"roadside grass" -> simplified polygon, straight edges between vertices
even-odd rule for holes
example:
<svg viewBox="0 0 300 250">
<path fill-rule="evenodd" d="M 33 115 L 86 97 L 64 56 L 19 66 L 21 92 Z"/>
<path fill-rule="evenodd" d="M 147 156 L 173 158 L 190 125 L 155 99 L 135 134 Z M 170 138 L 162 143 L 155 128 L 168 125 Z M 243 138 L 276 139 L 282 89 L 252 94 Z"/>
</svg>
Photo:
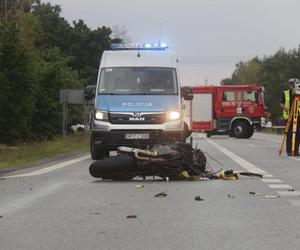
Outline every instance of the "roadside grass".
<svg viewBox="0 0 300 250">
<path fill-rule="evenodd" d="M 86 133 L 82 134 L 77 134 L 65 137 L 66 138 L 55 138 L 55 139 L 43 142 L 36 142 L 25 144 L 19 145 L 16 147 L 11 147 L 0 149 L 0 169 L 15 168 L 22 166 L 31 164 L 36 161 L 49 158 L 58 155 L 82 151 L 87 151 L 89 147 L 89 134 Z"/>
</svg>

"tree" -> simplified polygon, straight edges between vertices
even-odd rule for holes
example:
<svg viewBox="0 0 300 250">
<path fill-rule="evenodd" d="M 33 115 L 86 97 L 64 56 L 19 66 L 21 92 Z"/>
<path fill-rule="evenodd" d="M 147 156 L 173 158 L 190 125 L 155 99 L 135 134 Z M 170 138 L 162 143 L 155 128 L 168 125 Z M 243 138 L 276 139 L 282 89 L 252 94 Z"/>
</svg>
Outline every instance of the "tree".
<svg viewBox="0 0 300 250">
<path fill-rule="evenodd" d="M 73 88 L 78 88 L 83 85 L 78 79 L 76 72 L 71 70 L 67 65 L 68 61 L 60 52 L 57 48 L 44 51 L 40 51 L 36 57 L 36 62 L 35 67 L 37 71 L 38 86 L 36 96 L 35 107 L 32 116 L 32 126 L 35 139 L 50 139 L 60 134 L 61 132 L 61 106 L 59 98 L 60 89 Z"/>
<path fill-rule="evenodd" d="M 14 25 L 0 25 L 0 74 L 0 115 L 0 141 L 3 143 L 12 143 L 17 141 L 28 140 L 31 136 L 31 119 L 34 106 L 34 97 L 36 89 L 36 81 L 33 70 L 33 63 L 30 53 L 22 44 L 19 37 L 19 32 Z"/>
</svg>

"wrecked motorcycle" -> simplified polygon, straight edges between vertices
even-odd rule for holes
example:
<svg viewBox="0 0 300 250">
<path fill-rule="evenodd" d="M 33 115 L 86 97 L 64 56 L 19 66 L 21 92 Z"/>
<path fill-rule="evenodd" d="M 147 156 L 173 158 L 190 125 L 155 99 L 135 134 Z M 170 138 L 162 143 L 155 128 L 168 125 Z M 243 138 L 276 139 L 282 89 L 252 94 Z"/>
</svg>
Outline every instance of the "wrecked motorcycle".
<svg viewBox="0 0 300 250">
<path fill-rule="evenodd" d="M 204 174 L 206 171 L 206 157 L 200 149 L 194 149 L 190 143 L 175 142 L 175 143 L 162 144 L 154 146 L 148 150 L 126 147 L 118 147 L 118 155 L 93 162 L 90 166 L 89 171 L 92 176 L 96 178 L 119 180 L 128 180 L 137 177 L 157 176 L 166 179 L 173 178 L 185 171 L 191 176 L 198 176 Z"/>
</svg>

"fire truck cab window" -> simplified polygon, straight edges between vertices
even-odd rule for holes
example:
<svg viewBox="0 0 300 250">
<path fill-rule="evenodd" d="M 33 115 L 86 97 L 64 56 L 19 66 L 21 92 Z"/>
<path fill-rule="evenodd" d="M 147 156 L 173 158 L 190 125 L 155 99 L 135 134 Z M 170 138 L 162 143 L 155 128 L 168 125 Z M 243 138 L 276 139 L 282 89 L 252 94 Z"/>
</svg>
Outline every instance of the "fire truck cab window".
<svg viewBox="0 0 300 250">
<path fill-rule="evenodd" d="M 258 103 L 258 93 L 255 91 L 244 91 L 243 93 L 243 97 L 244 101 L 247 101 L 254 102 Z"/>
<path fill-rule="evenodd" d="M 235 101 L 234 94 L 234 92 L 232 91 L 224 91 L 223 94 L 223 101 Z"/>
</svg>

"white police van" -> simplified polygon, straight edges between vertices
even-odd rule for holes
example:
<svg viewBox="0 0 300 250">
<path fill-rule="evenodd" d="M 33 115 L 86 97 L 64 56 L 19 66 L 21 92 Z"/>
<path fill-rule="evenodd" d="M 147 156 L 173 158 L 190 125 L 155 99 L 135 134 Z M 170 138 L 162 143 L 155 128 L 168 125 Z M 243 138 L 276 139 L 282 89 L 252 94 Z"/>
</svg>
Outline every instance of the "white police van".
<svg viewBox="0 0 300 250">
<path fill-rule="evenodd" d="M 92 159 L 101 159 L 106 156 L 109 156 L 109 151 L 115 150 L 120 146 L 129 146 L 143 148 L 159 143 L 173 140 L 180 141 L 185 140 L 185 134 L 182 113 L 182 96 L 187 100 L 192 98 L 191 90 L 185 87 L 182 92 L 181 90 L 177 73 L 177 60 L 174 53 L 168 50 L 166 44 L 113 44 L 112 49 L 103 53 L 100 65 L 95 98 L 95 110 L 94 117 L 92 122 L 90 146 Z"/>
</svg>

